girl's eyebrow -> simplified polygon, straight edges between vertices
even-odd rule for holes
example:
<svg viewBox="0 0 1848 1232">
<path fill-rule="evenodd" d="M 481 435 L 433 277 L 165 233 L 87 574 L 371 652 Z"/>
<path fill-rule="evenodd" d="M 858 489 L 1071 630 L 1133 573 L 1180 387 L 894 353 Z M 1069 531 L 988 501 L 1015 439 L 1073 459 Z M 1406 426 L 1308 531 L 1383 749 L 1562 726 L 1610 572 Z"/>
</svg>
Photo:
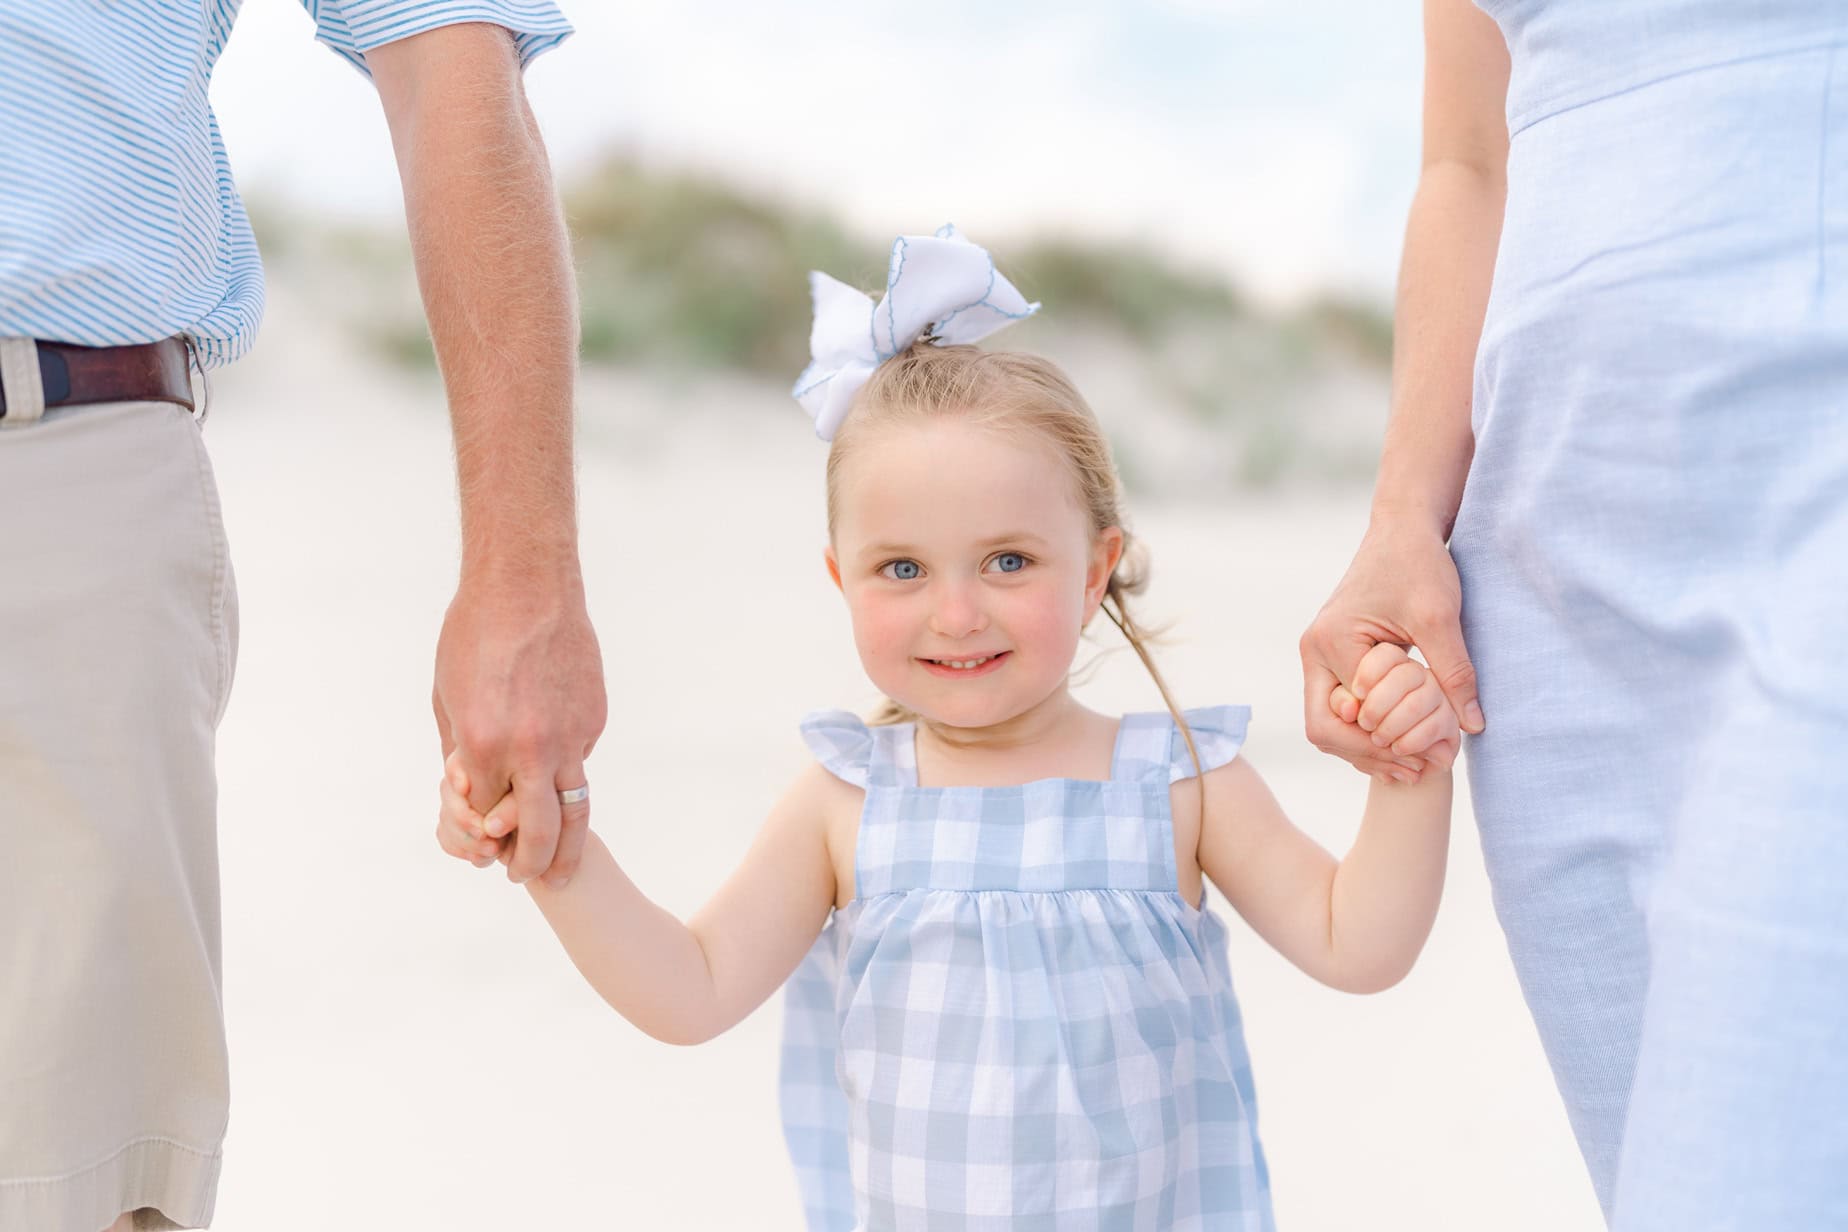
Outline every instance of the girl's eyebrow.
<svg viewBox="0 0 1848 1232">
<path fill-rule="evenodd" d="M 1008 543 L 1031 544 L 1037 546 L 1043 546 L 1046 541 L 1039 535 L 1026 531 L 1012 531 L 980 541 L 979 546 L 986 548 Z"/>
<path fill-rule="evenodd" d="M 1005 544 L 1028 544 L 1042 547 L 1046 542 L 1042 536 L 1026 531 L 1012 531 L 979 540 L 975 546 L 986 549 Z M 864 553 L 870 556 L 911 556 L 920 554 L 922 550 L 914 545 L 898 543 L 875 543 L 866 546 Z"/>
<path fill-rule="evenodd" d="M 892 543 L 878 543 L 866 545 L 862 550 L 861 555 L 884 557 L 917 555 L 919 550 L 911 545 Z"/>
</svg>

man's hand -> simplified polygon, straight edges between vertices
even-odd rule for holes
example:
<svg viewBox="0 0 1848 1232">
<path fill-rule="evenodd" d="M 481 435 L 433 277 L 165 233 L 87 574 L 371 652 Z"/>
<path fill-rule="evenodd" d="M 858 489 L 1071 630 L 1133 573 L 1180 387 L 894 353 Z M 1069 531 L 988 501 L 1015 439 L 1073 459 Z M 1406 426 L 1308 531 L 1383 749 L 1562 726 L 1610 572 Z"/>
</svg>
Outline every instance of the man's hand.
<svg viewBox="0 0 1848 1232">
<path fill-rule="evenodd" d="M 1447 769 L 1458 753 L 1455 739 L 1439 739 L 1421 748 L 1418 733 L 1399 741 L 1398 751 L 1376 743 L 1368 730 L 1337 715 L 1328 703 L 1338 685 L 1355 692 L 1361 661 L 1374 646 L 1384 643 L 1418 647 L 1467 732 L 1481 732 L 1484 722 L 1477 696 L 1475 673 L 1464 646 L 1460 625 L 1461 589 L 1455 566 L 1437 530 L 1374 526 L 1365 537 L 1348 572 L 1299 643 L 1305 682 L 1305 723 L 1307 738 L 1322 751 L 1340 757 L 1374 777 L 1395 778 L 1395 767 L 1411 772 L 1413 782 L 1429 766 Z"/>
<path fill-rule="evenodd" d="M 607 707 L 599 648 L 577 585 L 560 591 L 465 581 L 448 611 L 438 645 L 433 706 L 445 756 L 467 784 L 470 805 L 487 818 L 486 839 L 513 845 L 507 873 L 516 883 L 544 873 L 548 884 L 561 887 L 576 870 L 588 834 L 589 801 L 561 807 L 556 793 L 585 784 L 584 763 L 606 723 Z"/>
<path fill-rule="evenodd" d="M 542 873 L 556 886 L 575 872 L 587 834 L 588 804 L 560 807 L 556 792 L 584 784 L 583 762 L 602 729 L 606 712 L 599 649 L 586 612 L 577 554 L 572 412 L 579 326 L 568 242 L 537 125 L 525 98 L 514 38 L 498 25 L 467 21 L 409 36 L 367 52 L 399 164 L 417 273 L 454 428 L 462 534 L 462 578 L 439 640 L 433 701 L 445 755 L 455 753 L 474 808 L 488 818 L 487 838 L 497 842 L 517 830 L 508 876 L 522 882 Z"/>
</svg>

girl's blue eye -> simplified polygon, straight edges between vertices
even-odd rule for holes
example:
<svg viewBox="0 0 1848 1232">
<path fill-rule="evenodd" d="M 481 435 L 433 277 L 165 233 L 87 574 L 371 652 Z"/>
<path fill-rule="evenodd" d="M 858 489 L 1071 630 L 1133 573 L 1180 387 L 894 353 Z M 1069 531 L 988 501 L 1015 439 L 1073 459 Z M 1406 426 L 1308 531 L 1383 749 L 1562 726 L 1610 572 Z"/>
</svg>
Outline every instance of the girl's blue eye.
<svg viewBox="0 0 1848 1232">
<path fill-rule="evenodd" d="M 887 576 L 895 580 L 913 580 L 921 575 L 921 568 L 915 561 L 907 560 L 899 560 L 887 563 L 881 571 Z"/>
<path fill-rule="evenodd" d="M 1022 570 L 1026 564 L 1026 560 L 1022 554 L 1008 552 L 997 555 L 992 562 L 997 570 L 1004 573 L 1010 573 Z"/>
</svg>

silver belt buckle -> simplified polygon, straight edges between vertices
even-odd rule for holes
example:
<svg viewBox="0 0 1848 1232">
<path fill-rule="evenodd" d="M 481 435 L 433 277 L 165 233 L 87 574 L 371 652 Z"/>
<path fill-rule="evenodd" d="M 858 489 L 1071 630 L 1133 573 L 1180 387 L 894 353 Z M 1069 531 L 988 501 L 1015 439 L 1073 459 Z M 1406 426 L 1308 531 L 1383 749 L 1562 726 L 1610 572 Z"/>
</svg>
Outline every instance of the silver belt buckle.
<svg viewBox="0 0 1848 1232">
<path fill-rule="evenodd" d="M 193 416 L 198 426 L 204 426 L 208 417 L 210 401 L 210 383 L 209 374 L 193 337 L 190 333 L 181 334 L 187 357 L 189 384 L 193 371 L 198 373 L 198 391 L 195 395 Z"/>
</svg>

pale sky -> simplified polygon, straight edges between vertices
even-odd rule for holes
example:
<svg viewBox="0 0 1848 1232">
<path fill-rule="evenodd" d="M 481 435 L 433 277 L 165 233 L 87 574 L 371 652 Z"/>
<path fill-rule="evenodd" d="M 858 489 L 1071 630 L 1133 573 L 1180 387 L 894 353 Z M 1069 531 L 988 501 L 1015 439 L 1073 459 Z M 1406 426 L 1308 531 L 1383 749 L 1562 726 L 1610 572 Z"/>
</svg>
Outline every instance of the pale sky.
<svg viewBox="0 0 1848 1232">
<path fill-rule="evenodd" d="M 1282 0 L 945 0 L 905 5 L 825 0 L 785 4 L 721 0 L 560 0 L 579 34 L 532 65 L 527 86 L 562 179 L 611 148 L 663 165 L 691 165 L 834 213 L 871 240 L 930 230 L 950 220 L 981 244 L 1043 230 L 1143 240 L 1226 271 L 1259 297 L 1289 301 L 1324 287 L 1387 296 L 1416 173 L 1421 59 L 1419 6 L 1411 0 L 1336 0 L 1318 5 Z M 334 213 L 389 218 L 398 205 L 396 176 L 377 103 L 364 79 L 318 44 L 298 0 L 247 0 L 212 94 L 239 181 L 249 190 L 289 196 Z"/>
</svg>

